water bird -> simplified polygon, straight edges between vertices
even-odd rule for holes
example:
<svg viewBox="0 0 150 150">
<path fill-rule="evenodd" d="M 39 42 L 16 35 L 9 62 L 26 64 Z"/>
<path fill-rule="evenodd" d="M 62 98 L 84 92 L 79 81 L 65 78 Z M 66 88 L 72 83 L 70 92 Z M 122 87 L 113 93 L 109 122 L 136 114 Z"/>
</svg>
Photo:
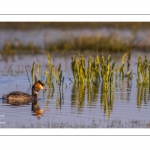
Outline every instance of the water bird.
<svg viewBox="0 0 150 150">
<path fill-rule="evenodd" d="M 28 104 L 32 102 L 32 109 L 33 111 L 37 109 L 39 109 L 38 100 L 38 93 L 41 89 L 45 89 L 45 90 L 47 89 L 43 83 L 39 80 L 33 84 L 32 89 L 32 95 L 30 95 L 26 93 L 18 91 L 14 91 L 8 94 L 6 94 L 2 96 L 3 102 L 8 103 L 12 105 L 24 105 Z"/>
</svg>

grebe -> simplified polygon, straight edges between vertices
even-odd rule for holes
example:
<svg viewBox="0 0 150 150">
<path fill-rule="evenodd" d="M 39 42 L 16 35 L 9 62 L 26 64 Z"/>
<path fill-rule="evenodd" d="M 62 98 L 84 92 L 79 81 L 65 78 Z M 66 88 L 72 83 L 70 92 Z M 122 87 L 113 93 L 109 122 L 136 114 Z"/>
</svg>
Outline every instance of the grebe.
<svg viewBox="0 0 150 150">
<path fill-rule="evenodd" d="M 37 109 L 38 109 L 38 92 L 42 89 L 47 89 L 44 85 L 39 79 L 32 87 L 32 95 L 30 95 L 26 93 L 18 91 L 15 91 L 8 94 L 3 95 L 3 97 L 2 98 L 5 103 L 8 103 L 12 105 L 21 105 L 30 104 L 28 103 L 32 102 L 32 109 L 33 111 Z"/>
</svg>

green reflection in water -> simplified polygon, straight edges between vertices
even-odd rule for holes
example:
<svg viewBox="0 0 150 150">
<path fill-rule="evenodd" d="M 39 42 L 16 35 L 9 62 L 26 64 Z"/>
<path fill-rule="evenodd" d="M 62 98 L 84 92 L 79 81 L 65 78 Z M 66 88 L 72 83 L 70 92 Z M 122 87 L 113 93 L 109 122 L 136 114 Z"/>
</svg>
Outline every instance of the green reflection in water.
<svg viewBox="0 0 150 150">
<path fill-rule="evenodd" d="M 144 87 L 145 86 L 140 85 L 142 86 L 138 86 L 137 89 L 137 107 L 140 108 L 142 103 L 142 100 L 146 106 L 148 99 L 149 101 L 149 89 Z"/>
<path fill-rule="evenodd" d="M 114 96 L 114 84 L 112 81 L 108 86 L 107 84 L 107 89 L 109 90 L 105 90 L 106 88 L 105 89 L 106 84 L 105 86 L 106 83 L 102 83 L 101 88 L 101 95 L 100 102 L 102 107 L 104 111 L 105 114 L 106 112 L 106 115 L 109 119 L 111 111 L 113 110 Z"/>
<path fill-rule="evenodd" d="M 62 91 L 59 89 L 57 89 L 56 98 L 56 111 L 59 107 L 61 110 L 63 103 L 64 105 L 64 95 L 63 91 Z"/>
<path fill-rule="evenodd" d="M 100 94 L 99 91 L 100 87 L 99 86 L 100 84 L 94 84 L 90 83 L 86 84 L 86 85 L 82 83 L 83 84 L 79 84 L 75 82 L 74 83 L 72 88 L 71 101 L 71 106 L 78 108 L 78 113 L 80 113 L 82 112 L 82 108 L 86 107 L 85 104 L 85 97 L 87 97 L 87 103 L 88 107 L 94 107 L 98 101 L 99 99 L 99 94 L 101 95 L 100 99 L 101 107 L 104 111 L 105 112 L 107 117 L 109 118 L 110 116 L 111 111 L 113 110 L 114 96 L 114 83 L 112 82 L 108 85 L 107 92 L 105 86 L 105 84 L 101 84 L 101 92 Z"/>
<path fill-rule="evenodd" d="M 85 84 L 81 83 L 79 84 L 76 82 L 74 82 L 72 87 L 71 102 L 71 106 L 77 107 L 79 112 L 82 112 L 82 108 L 84 107 L 85 95 L 85 88 L 86 90 Z"/>
<path fill-rule="evenodd" d="M 88 106 L 90 107 L 94 105 L 94 103 L 95 105 L 98 100 L 99 90 L 99 84 L 91 84 L 89 83 L 85 86 L 87 86 L 87 91 L 86 89 L 87 96 Z"/>
<path fill-rule="evenodd" d="M 50 102 L 50 99 L 53 99 L 54 91 L 54 89 L 50 90 L 49 90 L 47 94 L 47 98 L 45 106 L 47 109 Z M 46 97 L 44 95 L 44 91 L 43 93 L 43 97 Z"/>
</svg>

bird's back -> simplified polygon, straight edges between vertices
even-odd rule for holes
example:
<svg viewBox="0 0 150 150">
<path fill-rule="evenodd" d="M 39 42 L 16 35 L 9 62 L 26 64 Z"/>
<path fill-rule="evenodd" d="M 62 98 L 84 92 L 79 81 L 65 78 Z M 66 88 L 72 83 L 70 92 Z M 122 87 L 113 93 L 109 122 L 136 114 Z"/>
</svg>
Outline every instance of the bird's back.
<svg viewBox="0 0 150 150">
<path fill-rule="evenodd" d="M 3 101 L 4 103 L 8 103 L 12 105 L 23 105 L 28 104 L 33 101 L 33 99 L 32 95 L 30 95 L 26 93 L 18 91 L 13 91 L 15 92 L 12 92 L 8 94 L 3 95 Z"/>
</svg>

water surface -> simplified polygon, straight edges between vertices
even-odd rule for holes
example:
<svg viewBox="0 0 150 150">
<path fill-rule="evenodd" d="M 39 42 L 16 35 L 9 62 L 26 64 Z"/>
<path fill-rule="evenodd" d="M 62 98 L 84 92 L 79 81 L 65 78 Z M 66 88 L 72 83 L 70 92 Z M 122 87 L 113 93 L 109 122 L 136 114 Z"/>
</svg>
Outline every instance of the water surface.
<svg viewBox="0 0 150 150">
<path fill-rule="evenodd" d="M 142 88 L 137 86 L 136 81 L 136 62 L 138 55 L 137 51 L 133 51 L 131 54 L 131 69 L 134 73 L 133 77 L 132 82 L 127 80 L 114 82 L 113 87 L 113 91 L 108 91 L 107 95 L 103 90 L 102 83 L 97 85 L 91 84 L 84 85 L 82 84 L 78 85 L 70 81 L 70 78 L 73 82 L 73 77 L 70 66 L 71 60 L 71 56 L 61 57 L 52 55 L 53 59 L 53 63 L 57 66 L 61 63 L 64 79 L 64 86 L 59 89 L 55 84 L 55 90 L 47 90 L 46 92 L 40 91 L 39 96 L 39 102 L 40 108 L 45 109 L 45 113 L 41 116 L 36 116 L 36 114 L 31 111 L 31 105 L 16 106 L 12 106 L 8 104 L 2 102 L 2 99 L 0 99 L 0 126 L 3 127 L 57 127 L 59 123 L 59 127 L 67 127 L 68 125 L 71 127 L 108 127 L 108 122 L 112 122 L 116 120 L 120 120 L 124 124 L 133 122 L 144 121 L 149 122 L 150 106 L 150 90 Z M 35 56 L 25 56 L 21 58 L 16 57 L 6 60 L 8 61 L 1 60 L 0 77 L 0 98 L 4 94 L 8 93 L 12 91 L 19 91 L 26 92 L 31 94 L 31 88 L 26 74 L 25 67 L 26 66 L 29 72 L 29 76 L 31 77 L 30 73 L 33 62 L 37 62 L 37 59 L 41 64 L 41 73 L 42 75 L 47 66 L 47 56 L 43 55 L 39 55 Z M 114 57 L 112 53 L 112 57 L 117 64 L 121 63 L 121 57 L 122 55 Z M 144 52 L 142 55 L 145 56 Z M 87 55 L 86 59 L 89 57 Z"/>
</svg>

